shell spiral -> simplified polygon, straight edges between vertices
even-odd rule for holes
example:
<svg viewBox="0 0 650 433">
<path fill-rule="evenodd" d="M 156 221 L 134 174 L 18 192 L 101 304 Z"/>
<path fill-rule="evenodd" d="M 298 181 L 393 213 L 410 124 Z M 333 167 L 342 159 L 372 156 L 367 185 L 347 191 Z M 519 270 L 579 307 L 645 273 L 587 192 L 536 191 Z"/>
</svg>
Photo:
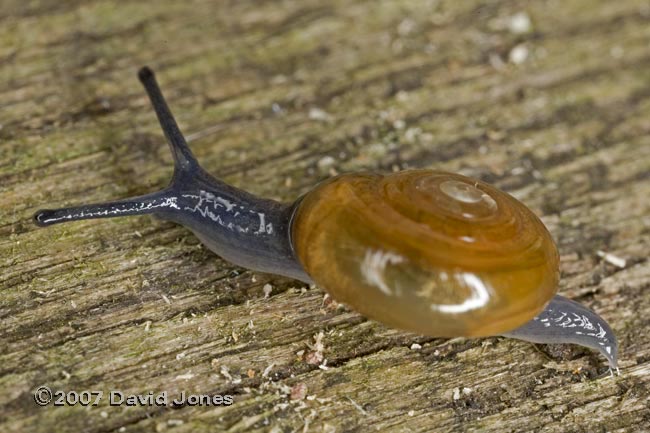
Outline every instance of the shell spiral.
<svg viewBox="0 0 650 433">
<path fill-rule="evenodd" d="M 337 300 L 345 303 L 365 316 L 391 326 L 427 335 L 443 337 L 496 335 L 513 329 L 534 318 L 557 291 L 559 257 L 551 235 L 536 215 L 512 196 L 486 183 L 457 174 L 428 170 L 412 170 L 384 176 L 375 174 L 349 174 L 336 177 L 321 183 L 297 204 L 291 229 L 293 247 L 300 262 L 313 281 L 326 290 Z"/>
</svg>

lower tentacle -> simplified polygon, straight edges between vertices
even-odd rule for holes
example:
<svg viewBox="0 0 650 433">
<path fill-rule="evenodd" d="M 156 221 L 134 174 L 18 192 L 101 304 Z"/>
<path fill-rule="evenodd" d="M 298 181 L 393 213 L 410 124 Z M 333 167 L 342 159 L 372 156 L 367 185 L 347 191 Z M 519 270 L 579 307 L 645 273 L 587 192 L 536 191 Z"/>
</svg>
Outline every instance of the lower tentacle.
<svg viewBox="0 0 650 433">
<path fill-rule="evenodd" d="M 47 226 L 59 223 L 87 219 L 108 218 L 132 215 L 148 214 L 168 211 L 172 209 L 178 209 L 177 198 L 172 190 L 166 190 L 168 189 L 141 196 L 110 202 L 91 204 L 65 208 L 55 209 L 43 209 L 36 212 L 33 218 L 35 223 L 40 226 Z"/>
</svg>

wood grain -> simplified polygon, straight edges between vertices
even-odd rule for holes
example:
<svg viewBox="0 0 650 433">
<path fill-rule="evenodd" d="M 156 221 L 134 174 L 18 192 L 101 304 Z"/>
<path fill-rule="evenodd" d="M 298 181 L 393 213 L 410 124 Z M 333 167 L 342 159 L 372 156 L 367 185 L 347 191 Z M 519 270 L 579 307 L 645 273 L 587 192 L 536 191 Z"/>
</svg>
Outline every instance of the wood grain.
<svg viewBox="0 0 650 433">
<path fill-rule="evenodd" d="M 86 1 L 4 0 L 0 9 L 0 430 L 12 432 L 261 431 L 279 432 L 430 431 L 650 431 L 650 318 L 650 9 L 645 1 L 343 1 Z M 358 170 L 390 171 L 407 168 L 439 168 L 481 178 L 515 195 L 541 216 L 561 248 L 561 293 L 591 307 L 608 320 L 619 337 L 622 376 L 609 379 L 605 361 L 592 352 L 575 348 L 539 346 L 502 338 L 467 340 L 430 339 L 382 327 L 333 302 L 318 288 L 233 267 L 201 247 L 188 230 L 147 217 L 81 222 L 38 230 L 29 220 L 36 209 L 143 194 L 165 186 L 171 173 L 171 159 L 153 113 L 134 74 L 145 63 L 155 69 L 169 103 L 199 160 L 213 174 L 257 194 L 289 202 L 332 174 Z M 190 393 L 234 395 L 232 407 L 110 407 L 105 398 L 98 407 L 38 407 L 32 393 L 41 384 L 56 390 Z M 622 268 L 600 258 L 598 250 L 626 259 Z"/>
</svg>

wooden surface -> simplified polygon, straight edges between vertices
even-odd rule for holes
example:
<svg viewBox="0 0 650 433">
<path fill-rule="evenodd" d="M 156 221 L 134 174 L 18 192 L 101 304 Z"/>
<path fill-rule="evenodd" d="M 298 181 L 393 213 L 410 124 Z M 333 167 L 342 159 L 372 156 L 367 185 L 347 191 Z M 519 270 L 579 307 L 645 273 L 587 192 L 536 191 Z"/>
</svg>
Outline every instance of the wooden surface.
<svg viewBox="0 0 650 433">
<path fill-rule="evenodd" d="M 45 1 L 2 0 L 0 14 L 0 430 L 42 432 L 229 431 L 314 432 L 383 431 L 650 431 L 650 263 L 650 7 L 646 1 L 365 1 L 237 2 Z M 290 201 L 333 173 L 365 169 L 386 172 L 410 167 L 447 169 L 486 180 L 517 196 L 539 214 L 559 244 L 562 262 L 561 293 L 593 308 L 609 321 L 619 337 L 621 376 L 609 379 L 604 359 L 587 350 L 533 345 L 511 339 L 449 340 L 426 338 L 383 327 L 325 299 L 322 290 L 285 279 L 235 268 L 200 246 L 187 229 L 146 216 L 36 228 L 29 220 L 35 209 L 132 196 L 164 187 L 171 174 L 171 159 L 154 115 L 135 74 L 144 63 L 154 68 L 164 91 L 199 160 L 212 173 L 260 195 Z M 98 407 L 37 407 L 32 396 L 39 384 L 66 391 L 103 391 L 232 394 L 235 402 L 231 407 L 109 407 L 106 397 Z M 626 260 L 624 264 L 599 257 L 598 250 Z"/>
</svg>

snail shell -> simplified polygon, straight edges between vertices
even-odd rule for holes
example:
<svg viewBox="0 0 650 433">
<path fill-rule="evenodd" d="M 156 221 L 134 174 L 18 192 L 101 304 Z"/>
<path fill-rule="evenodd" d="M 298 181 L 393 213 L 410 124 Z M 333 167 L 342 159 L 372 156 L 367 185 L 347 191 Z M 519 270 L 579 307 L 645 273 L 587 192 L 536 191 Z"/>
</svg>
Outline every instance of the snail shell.
<svg viewBox="0 0 650 433">
<path fill-rule="evenodd" d="M 364 315 L 392 326 L 423 334 L 442 337 L 496 335 L 521 325 L 535 317 L 557 291 L 559 255 L 550 234 L 536 215 L 512 196 L 485 183 L 456 174 L 427 170 L 412 170 L 384 176 L 376 174 L 347 174 L 325 181 L 307 194 L 298 204 L 293 219 L 291 237 L 297 257 L 310 277 L 336 299 L 349 305 Z"/>
</svg>

